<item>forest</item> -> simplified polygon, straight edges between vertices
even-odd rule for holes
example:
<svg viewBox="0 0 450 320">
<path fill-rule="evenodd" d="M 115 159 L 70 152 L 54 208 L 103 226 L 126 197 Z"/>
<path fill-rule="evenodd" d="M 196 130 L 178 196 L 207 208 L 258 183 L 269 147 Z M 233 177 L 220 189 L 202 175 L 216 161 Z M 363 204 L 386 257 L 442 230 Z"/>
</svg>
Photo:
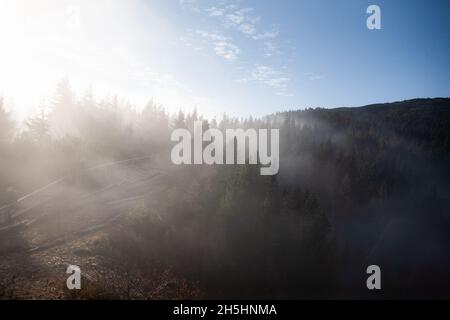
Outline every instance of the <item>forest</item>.
<svg viewBox="0 0 450 320">
<path fill-rule="evenodd" d="M 22 123 L 15 122 L 0 99 L 0 298 L 110 299 L 237 298 L 394 298 L 447 297 L 450 284 L 450 211 L 450 98 L 419 99 L 351 108 L 310 108 L 276 113 L 260 118 L 234 118 L 225 114 L 219 119 L 206 119 L 196 111 L 169 113 L 151 100 L 143 109 L 115 97 L 96 98 L 91 90 L 78 97 L 72 90 L 67 79 L 59 84 L 53 99 L 38 107 L 39 112 Z M 234 128 L 279 129 L 280 154 L 279 174 L 261 177 L 259 165 L 174 165 L 170 160 L 171 132 L 177 128 L 193 129 L 194 121 L 203 121 L 205 127 L 223 130 Z M 366 287 L 366 268 L 372 264 L 380 265 L 383 275 L 383 292 L 369 292 Z M 66 269 L 69 264 L 81 266 L 84 290 L 70 291 L 65 288 Z"/>
</svg>

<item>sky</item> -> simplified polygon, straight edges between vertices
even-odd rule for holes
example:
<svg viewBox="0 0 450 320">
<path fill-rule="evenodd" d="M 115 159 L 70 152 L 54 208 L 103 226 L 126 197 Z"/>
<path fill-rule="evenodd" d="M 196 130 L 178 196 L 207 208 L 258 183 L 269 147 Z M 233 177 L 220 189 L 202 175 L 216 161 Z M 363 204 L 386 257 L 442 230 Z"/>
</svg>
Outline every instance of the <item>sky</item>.
<svg viewBox="0 0 450 320">
<path fill-rule="evenodd" d="M 0 96 L 4 97 L 7 105 L 19 119 L 33 113 L 39 105 L 49 103 L 58 82 L 67 77 L 79 97 L 91 87 L 97 98 L 116 95 L 142 108 L 150 98 L 161 104 L 170 112 L 196 109 L 207 117 L 220 116 L 225 112 L 233 116 L 261 116 L 279 111 L 312 107 L 327 107 L 355 106 L 421 97 L 450 97 L 450 1 L 442 0 L 427 1 L 303 0 L 126 0 L 0 0 Z M 381 30 L 369 30 L 366 25 L 367 7 L 373 3 L 381 8 Z"/>
</svg>

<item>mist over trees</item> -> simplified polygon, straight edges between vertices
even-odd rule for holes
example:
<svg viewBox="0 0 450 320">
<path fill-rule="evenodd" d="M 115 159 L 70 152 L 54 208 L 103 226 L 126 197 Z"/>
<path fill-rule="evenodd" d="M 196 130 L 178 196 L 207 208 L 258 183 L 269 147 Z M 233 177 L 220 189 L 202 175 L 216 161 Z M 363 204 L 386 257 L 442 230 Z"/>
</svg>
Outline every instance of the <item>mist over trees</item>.
<svg viewBox="0 0 450 320">
<path fill-rule="evenodd" d="M 422 99 L 356 108 L 328 109 L 311 109 L 278 113 L 259 119 L 238 119 L 224 115 L 220 121 L 202 118 L 197 112 L 169 114 L 152 100 L 141 110 L 115 97 L 96 100 L 91 89 L 78 99 L 65 79 L 59 85 L 53 98 L 21 126 L 13 122 L 0 99 L 0 207 L 7 207 L 21 197 L 57 180 L 57 196 L 29 207 L 20 203 L 17 210 L 2 209 L 2 215 L 10 214 L 13 221 L 0 221 L 0 254 L 8 264 L 18 255 L 27 256 L 36 248 L 64 246 L 63 233 L 79 234 L 77 213 L 82 211 L 88 230 L 92 231 L 91 217 L 115 215 L 101 224 L 102 230 L 86 247 L 84 254 L 101 259 L 103 268 L 111 270 L 108 277 L 98 271 L 101 279 L 84 298 L 159 298 L 163 297 L 252 298 L 365 297 L 370 297 L 365 286 L 366 266 L 378 263 L 383 271 L 384 295 L 396 297 L 443 296 L 450 285 L 449 233 L 450 147 L 450 99 Z M 192 128 L 196 120 L 202 120 L 207 128 L 280 128 L 280 173 L 276 176 L 259 176 L 259 165 L 223 166 L 174 166 L 170 160 L 170 132 L 175 128 Z M 142 181 L 150 181 L 136 159 L 146 158 L 159 180 L 150 180 L 156 191 L 148 192 Z M 3 280 L 3 297 L 19 286 Z M 7 266 L 0 268 L 3 279 L 10 279 Z M 37 240 L 42 232 L 48 237 L 42 243 Z M 35 220 L 20 224 L 25 216 Z M 101 201 L 107 197 L 109 208 Z M 74 255 L 81 249 L 71 249 Z"/>
</svg>

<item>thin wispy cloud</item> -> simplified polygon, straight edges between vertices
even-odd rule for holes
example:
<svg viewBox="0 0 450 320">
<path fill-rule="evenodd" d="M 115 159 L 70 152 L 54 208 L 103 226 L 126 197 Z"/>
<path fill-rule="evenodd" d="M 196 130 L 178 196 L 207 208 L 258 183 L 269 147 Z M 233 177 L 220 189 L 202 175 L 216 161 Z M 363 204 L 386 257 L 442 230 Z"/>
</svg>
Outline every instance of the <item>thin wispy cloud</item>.
<svg viewBox="0 0 450 320">
<path fill-rule="evenodd" d="M 250 20 L 254 19 L 253 17 L 249 15 L 253 10 L 252 8 L 243 8 L 245 9 L 240 9 L 227 14 L 226 17 L 227 19 L 231 24 L 238 25 L 246 21 L 250 22 Z"/>
<path fill-rule="evenodd" d="M 257 25 L 261 22 L 262 18 L 258 16 L 253 15 L 254 9 L 250 8 L 235 9 L 234 5 L 232 10 L 226 8 L 222 8 L 224 13 L 220 16 L 222 20 L 224 27 L 229 28 L 234 28 L 246 36 L 251 38 L 254 40 L 260 40 L 270 38 L 276 38 L 278 35 L 278 31 L 274 30 L 266 31 L 260 31 L 260 25 Z"/>
<path fill-rule="evenodd" d="M 197 2 L 197 0 L 179 0 L 179 3 L 182 8 L 191 10 L 196 12 L 200 12 L 202 10 L 198 7 Z"/>
<path fill-rule="evenodd" d="M 228 41 L 232 39 L 231 37 L 225 36 L 216 32 L 210 32 L 202 30 L 195 30 L 195 33 L 201 37 L 212 41 Z"/>
<path fill-rule="evenodd" d="M 268 42 L 264 42 L 264 55 L 267 57 L 273 57 L 273 56 L 281 54 L 281 52 L 277 44 L 273 42 L 267 41 Z"/>
<path fill-rule="evenodd" d="M 256 29 L 254 25 L 246 23 L 239 25 L 239 30 L 243 33 L 247 35 L 252 35 L 256 33 Z"/>
<path fill-rule="evenodd" d="M 241 83 L 259 83 L 274 90 L 277 95 L 290 96 L 288 88 L 292 78 L 279 68 L 279 61 L 270 61 L 275 58 L 284 55 L 279 40 L 279 32 L 275 27 L 266 24 L 262 16 L 258 15 L 257 10 L 251 7 L 242 7 L 238 3 L 224 1 L 213 6 L 205 6 L 202 1 L 190 0 L 183 0 L 183 7 L 202 15 L 211 27 L 209 31 L 201 30 L 189 31 L 189 41 L 184 40 L 192 46 L 196 41 L 200 41 L 205 47 L 209 47 L 215 55 L 229 62 L 239 63 L 235 71 L 241 74 L 236 76 Z M 248 61 L 247 53 L 255 50 L 259 51 L 259 56 L 252 53 L 252 60 Z"/>
<path fill-rule="evenodd" d="M 196 30 L 195 34 L 199 36 L 207 43 L 212 47 L 216 55 L 228 61 L 233 61 L 237 58 L 240 53 L 240 49 L 237 45 L 232 42 L 232 38 L 227 36 L 222 35 L 214 32 L 209 32 L 202 30 Z"/>
<path fill-rule="evenodd" d="M 291 81 L 291 76 L 283 72 L 277 70 L 267 65 L 255 64 L 252 69 L 248 72 L 247 76 L 244 77 L 238 80 L 238 82 L 245 83 L 251 82 L 256 83 L 262 84 L 267 87 L 275 90 L 277 95 L 284 96 L 292 96 L 288 89 L 289 82 Z"/>
<path fill-rule="evenodd" d="M 274 31 L 276 30 L 272 31 L 268 31 L 254 35 L 252 38 L 255 40 L 273 39 L 277 37 L 278 35 L 278 31 Z"/>
<path fill-rule="evenodd" d="M 305 76 L 311 81 L 316 81 L 321 80 L 326 78 L 326 76 L 322 74 L 317 74 L 310 72 L 306 73 L 303 75 Z"/>
<path fill-rule="evenodd" d="M 240 48 L 235 45 L 231 43 L 227 42 L 216 42 L 214 45 L 214 50 L 217 55 L 229 61 L 232 61 L 236 59 L 240 52 Z"/>
<path fill-rule="evenodd" d="M 213 17 L 222 16 L 225 14 L 226 10 L 222 8 L 211 7 L 211 8 L 206 9 L 206 11 L 209 15 L 209 16 Z"/>
</svg>

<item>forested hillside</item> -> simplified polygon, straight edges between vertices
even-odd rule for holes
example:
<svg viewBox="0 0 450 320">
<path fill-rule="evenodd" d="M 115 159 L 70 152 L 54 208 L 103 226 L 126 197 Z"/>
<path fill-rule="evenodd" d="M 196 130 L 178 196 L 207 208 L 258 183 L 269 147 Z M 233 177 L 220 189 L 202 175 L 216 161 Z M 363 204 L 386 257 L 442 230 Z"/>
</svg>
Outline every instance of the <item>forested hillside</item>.
<svg viewBox="0 0 450 320">
<path fill-rule="evenodd" d="M 116 98 L 95 99 L 90 91 L 79 99 L 73 95 L 67 82 L 62 82 L 52 103 L 42 106 L 38 114 L 21 125 L 13 122 L 1 103 L 0 108 L 0 204 L 2 216 L 0 231 L 0 297 L 27 297 L 52 295 L 36 284 L 52 279 L 59 297 L 73 297 L 58 284 L 67 263 L 74 260 L 92 275 L 88 280 L 92 290 L 78 298 L 165 298 L 169 297 L 248 298 L 372 297 L 365 287 L 367 265 L 378 264 L 383 271 L 383 294 L 387 297 L 445 297 L 450 283 L 450 212 L 450 141 L 450 99 L 420 99 L 355 108 L 309 109 L 279 113 L 259 119 L 235 119 L 224 115 L 220 121 L 203 119 L 197 112 L 169 114 L 151 101 L 142 111 Z M 258 165 L 222 166 L 174 166 L 170 160 L 170 132 L 175 128 L 185 127 L 192 130 L 193 122 L 199 119 L 212 128 L 280 128 L 280 173 L 276 176 L 260 176 Z M 16 267 L 25 259 L 34 260 L 38 279 Z M 63 259 L 48 269 L 48 261 L 65 255 Z M 26 293 L 20 287 L 27 281 L 35 282 Z"/>
</svg>

